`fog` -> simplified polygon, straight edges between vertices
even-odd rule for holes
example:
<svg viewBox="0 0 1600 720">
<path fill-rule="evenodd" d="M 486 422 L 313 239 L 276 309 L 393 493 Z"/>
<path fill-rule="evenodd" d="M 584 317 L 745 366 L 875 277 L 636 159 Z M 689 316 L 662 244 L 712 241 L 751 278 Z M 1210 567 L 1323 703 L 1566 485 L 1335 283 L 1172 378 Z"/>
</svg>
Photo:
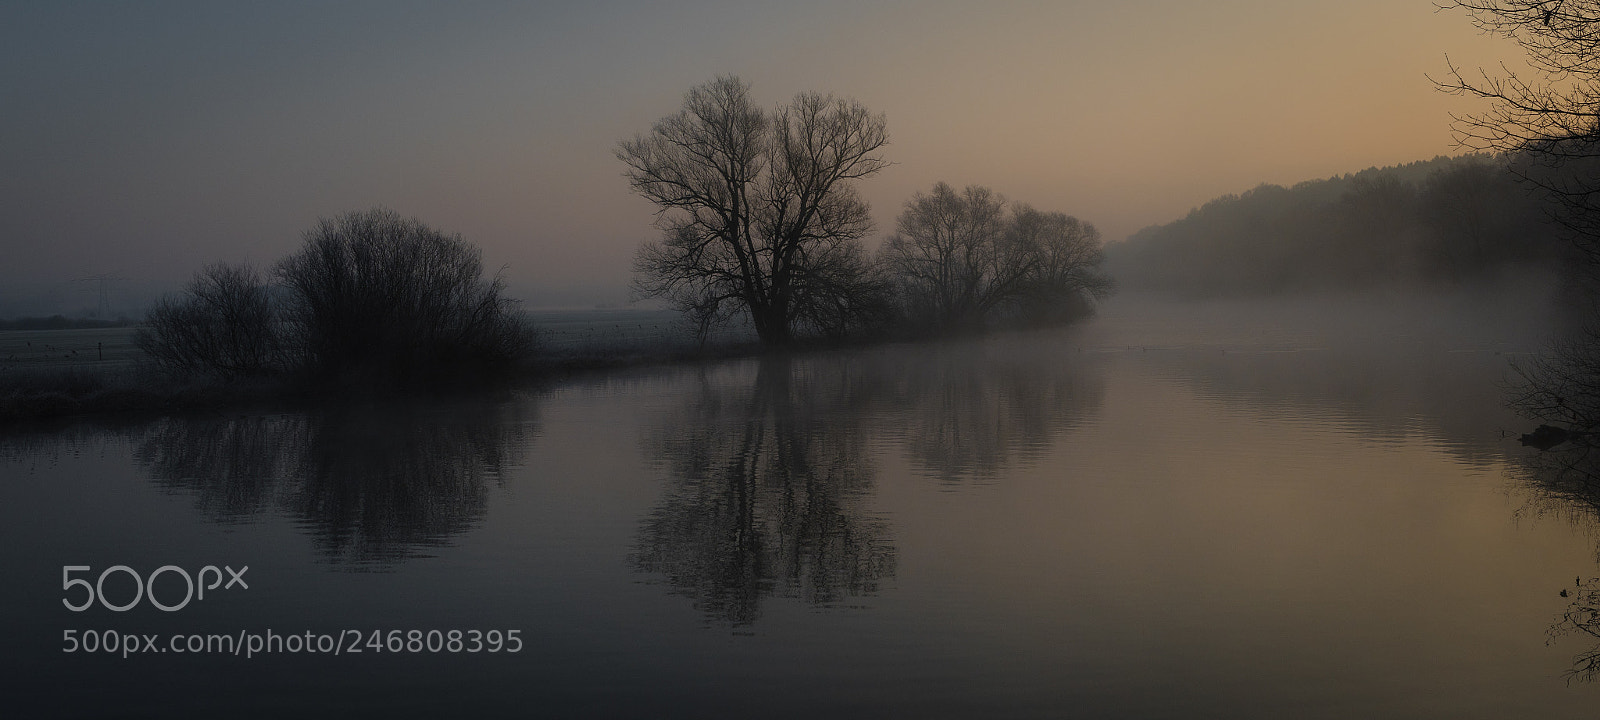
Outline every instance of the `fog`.
<svg viewBox="0 0 1600 720">
<path fill-rule="evenodd" d="M 810 89 L 853 97 L 888 118 L 890 168 L 860 187 L 882 235 L 911 194 L 940 182 L 987 185 L 1017 201 L 1066 212 L 1096 224 L 1109 241 L 1175 218 L 1216 196 L 1452 153 L 1448 113 L 1473 111 L 1473 103 L 1436 92 L 1424 74 L 1444 72 L 1446 56 L 1466 69 L 1517 58 L 1514 46 L 1477 35 L 1465 17 L 1436 13 L 1428 0 L 1282 4 L 1236 0 L 1205 5 L 1159 0 L 1098 6 L 1021 2 L 979 6 L 962 3 L 686 4 L 600 3 L 551 10 L 548 6 L 340 4 L 106 6 L 92 3 L 9 4 L 0 9 L 0 95 L 6 107 L 0 133 L 0 316 L 98 311 L 100 294 L 79 279 L 105 276 L 112 312 L 133 313 L 210 261 L 272 263 L 292 250 L 318 218 L 383 205 L 483 246 L 487 268 L 502 268 L 512 294 L 537 307 L 625 302 L 634 251 L 656 234 L 650 203 L 629 194 L 613 149 L 678 107 L 684 91 L 721 73 L 739 73 L 768 107 Z"/>
</svg>

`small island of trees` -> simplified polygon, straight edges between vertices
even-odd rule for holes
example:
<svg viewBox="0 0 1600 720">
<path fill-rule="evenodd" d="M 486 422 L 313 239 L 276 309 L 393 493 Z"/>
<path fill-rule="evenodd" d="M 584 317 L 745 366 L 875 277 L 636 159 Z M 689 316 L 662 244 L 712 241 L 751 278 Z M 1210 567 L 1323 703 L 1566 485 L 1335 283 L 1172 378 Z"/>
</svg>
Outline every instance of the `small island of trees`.
<svg viewBox="0 0 1600 720">
<path fill-rule="evenodd" d="M 763 352 L 783 352 L 813 344 L 914 339 L 952 333 L 1069 322 L 1086 317 L 1112 290 L 1097 229 L 1075 217 L 1008 202 L 989 188 L 971 186 L 959 192 L 943 182 L 907 201 L 892 233 L 875 252 L 866 246 L 875 226 L 854 184 L 888 167 L 886 119 L 853 100 L 806 92 L 767 111 L 755 104 L 745 81 L 726 75 L 689 90 L 679 111 L 616 147 L 631 189 L 657 206 L 660 238 L 640 246 L 633 286 L 639 299 L 658 299 L 683 312 L 703 340 L 711 328 L 731 324 L 749 327 Z M 301 249 L 267 269 L 221 263 L 204 266 L 183 291 L 155 303 L 135 339 L 149 363 L 131 389 L 79 374 L 47 388 L 11 386 L 4 417 L 15 418 L 107 408 L 168 407 L 201 398 L 384 393 L 504 384 L 542 372 L 538 333 L 496 277 L 484 277 L 480 251 L 466 240 L 383 207 L 321 219 L 305 236 Z"/>
<path fill-rule="evenodd" d="M 662 239 L 644 245 L 637 255 L 635 288 L 642 297 L 663 299 L 688 314 L 701 330 L 739 318 L 748 320 L 764 346 L 783 347 L 805 337 L 847 338 L 892 327 L 921 334 L 1022 322 L 1062 322 L 1085 317 L 1113 286 L 1097 268 L 1103 261 L 1098 231 L 1073 217 L 1017 205 L 1007 217 L 1004 200 L 986 188 L 971 187 L 960 195 L 943 183 L 907 202 L 896 231 L 875 256 L 862 243 L 872 230 L 870 215 L 853 184 L 886 168 L 887 122 L 855 101 L 806 92 L 768 112 L 756 106 L 744 81 L 726 75 L 689 91 L 680 111 L 657 122 L 650 132 L 622 142 L 616 151 L 634 191 L 657 205 Z"/>
</svg>

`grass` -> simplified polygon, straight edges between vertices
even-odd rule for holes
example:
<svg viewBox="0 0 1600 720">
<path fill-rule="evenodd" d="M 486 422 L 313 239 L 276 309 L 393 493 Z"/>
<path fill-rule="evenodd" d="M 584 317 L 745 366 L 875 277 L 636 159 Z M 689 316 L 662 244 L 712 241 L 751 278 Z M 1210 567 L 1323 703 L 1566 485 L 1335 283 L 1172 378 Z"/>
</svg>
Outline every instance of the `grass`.
<svg viewBox="0 0 1600 720">
<path fill-rule="evenodd" d="M 32 331 L 0 331 L 0 426 L 88 414 L 127 413 L 163 414 L 182 410 L 244 405 L 279 406 L 327 395 L 286 378 L 224 381 L 209 378 L 177 379 L 158 371 L 133 342 L 135 327 Z M 538 311 L 527 313 L 539 334 L 539 345 L 513 383 L 517 387 L 538 386 L 557 379 L 629 367 L 702 362 L 755 355 L 765 351 L 749 328 L 735 327 L 718 330 L 702 342 L 675 311 L 620 309 L 614 310 Z M 913 338 L 898 336 L 801 343 L 783 351 L 794 352 Z"/>
<path fill-rule="evenodd" d="M 284 382 L 225 383 L 202 381 L 182 381 L 166 376 L 147 364 L 128 364 L 123 366 L 90 367 L 76 365 L 8 370 L 0 375 L 0 424 L 5 424 L 76 415 L 127 412 L 163 412 L 189 408 L 210 407 L 278 400 L 293 390 Z"/>
<path fill-rule="evenodd" d="M 205 378 L 178 380 L 157 370 L 134 342 L 135 327 L 112 328 L 0 331 L 0 425 L 88 414 L 119 413 L 162 413 L 188 409 L 248 404 L 276 404 L 303 399 L 309 392 L 288 378 L 225 382 Z M 738 328 L 722 331 L 701 344 L 674 311 L 620 310 L 539 311 L 528 314 L 539 331 L 540 346 L 518 379 L 521 384 L 538 384 L 552 378 L 625 367 L 654 364 L 701 361 L 759 352 L 751 334 Z"/>
</svg>

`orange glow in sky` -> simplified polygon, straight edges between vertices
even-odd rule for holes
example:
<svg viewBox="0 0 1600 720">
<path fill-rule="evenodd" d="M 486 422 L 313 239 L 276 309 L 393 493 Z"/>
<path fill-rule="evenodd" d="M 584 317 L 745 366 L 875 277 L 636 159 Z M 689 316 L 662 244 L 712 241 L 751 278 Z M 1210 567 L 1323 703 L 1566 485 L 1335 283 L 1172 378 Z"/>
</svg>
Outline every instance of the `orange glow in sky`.
<svg viewBox="0 0 1600 720">
<path fill-rule="evenodd" d="M 1150 224 L 1169 222 L 1212 197 L 1268 182 L 1284 184 L 1453 153 L 1449 112 L 1472 112 L 1476 104 L 1436 92 L 1425 74 L 1444 74 L 1447 56 L 1467 69 L 1518 60 L 1513 43 L 1480 36 L 1462 14 L 1437 12 L 1428 0 L 1145 2 L 597 3 L 555 10 L 537 6 L 198 4 L 182 9 L 57 3 L 0 8 L 4 143 L 0 145 L 0 280 L 17 288 L 104 272 L 176 285 L 206 262 L 248 260 L 265 265 L 288 253 L 318 217 L 382 204 L 477 242 L 518 293 L 537 305 L 622 301 L 635 247 L 653 236 L 651 205 L 629 194 L 612 148 L 676 109 L 685 90 L 722 72 L 741 75 L 763 102 L 778 103 L 805 89 L 852 96 L 889 118 L 891 168 L 860 186 L 884 231 L 911 194 L 938 182 L 987 185 L 1009 197 L 1092 221 L 1113 241 Z"/>
</svg>

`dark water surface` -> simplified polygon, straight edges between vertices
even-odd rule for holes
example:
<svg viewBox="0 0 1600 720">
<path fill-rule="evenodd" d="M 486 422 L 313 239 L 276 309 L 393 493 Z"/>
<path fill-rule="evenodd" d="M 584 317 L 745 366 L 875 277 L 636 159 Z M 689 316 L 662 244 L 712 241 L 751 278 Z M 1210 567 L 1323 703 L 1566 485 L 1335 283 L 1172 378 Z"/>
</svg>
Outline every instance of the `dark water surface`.
<svg viewBox="0 0 1600 720">
<path fill-rule="evenodd" d="M 493 400 L 397 404 L 286 414 L 225 413 L 132 423 L 85 423 L 0 437 L 2 697 L 24 717 L 516 716 L 521 717 L 893 717 L 1566 718 L 1592 715 L 1600 689 L 1565 676 L 1591 642 L 1546 634 L 1570 602 L 1557 593 L 1597 573 L 1593 523 L 1527 488 L 1526 451 L 1502 435 L 1528 429 L 1499 403 L 1507 361 L 1538 347 L 1541 330 L 1498 302 L 1339 306 L 1165 308 L 1126 298 L 1089 326 L 1054 331 L 637 371 Z M 63 565 L 92 584 L 114 564 L 148 575 L 159 567 L 247 566 L 248 588 L 217 589 L 172 613 L 143 600 L 128 611 L 68 611 L 87 591 L 63 586 Z M 174 634 L 360 635 L 363 653 L 324 653 L 214 653 L 62 651 L 89 630 L 148 635 L 167 648 Z M 466 652 L 472 631 L 517 631 L 520 650 Z M 101 586 L 113 606 L 133 599 L 135 581 L 116 571 Z M 183 579 L 170 571 L 153 585 L 165 605 L 184 597 Z M 400 631 L 400 652 L 366 646 L 372 632 Z M 447 631 L 463 630 L 461 652 L 450 652 Z"/>
</svg>

